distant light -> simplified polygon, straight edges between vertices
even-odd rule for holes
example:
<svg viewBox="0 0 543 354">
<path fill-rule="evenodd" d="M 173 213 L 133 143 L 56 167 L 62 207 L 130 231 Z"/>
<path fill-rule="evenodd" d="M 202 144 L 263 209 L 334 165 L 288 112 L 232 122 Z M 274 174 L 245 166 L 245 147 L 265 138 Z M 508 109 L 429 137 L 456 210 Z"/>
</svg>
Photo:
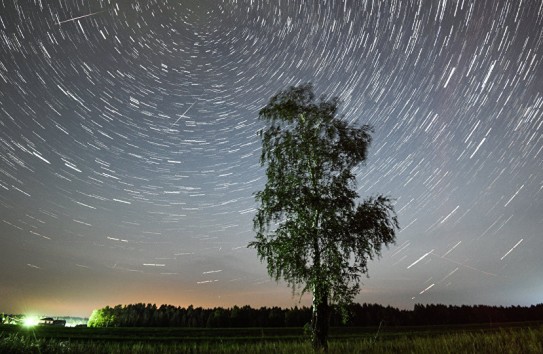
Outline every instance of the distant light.
<svg viewBox="0 0 543 354">
<path fill-rule="evenodd" d="M 25 316 L 25 317 L 23 320 L 23 326 L 26 327 L 33 327 L 38 325 L 39 323 L 39 318 L 35 316 Z"/>
</svg>

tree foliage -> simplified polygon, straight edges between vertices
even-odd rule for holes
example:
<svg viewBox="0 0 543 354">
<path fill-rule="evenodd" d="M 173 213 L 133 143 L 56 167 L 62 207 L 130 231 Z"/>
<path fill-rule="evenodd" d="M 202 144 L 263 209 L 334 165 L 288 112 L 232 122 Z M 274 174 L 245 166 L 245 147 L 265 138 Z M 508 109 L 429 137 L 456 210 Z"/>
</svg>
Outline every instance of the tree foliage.
<svg viewBox="0 0 543 354">
<path fill-rule="evenodd" d="M 371 139 L 372 128 L 368 125 L 350 126 L 346 120 L 337 117 L 339 102 L 338 98 L 316 100 L 311 83 L 284 90 L 272 97 L 267 105 L 259 111 L 259 116 L 266 126 L 260 132 L 262 142 L 261 165 L 266 167 L 267 182 L 263 190 L 256 193 L 256 199 L 260 204 L 254 219 L 256 238 L 249 246 L 255 248 L 261 260 L 266 261 L 269 274 L 276 280 L 284 279 L 295 292 L 312 292 L 315 315 L 313 319 L 314 345 L 326 349 L 329 303 L 345 308 L 359 291 L 360 277 L 367 272 L 367 261 L 381 255 L 381 247 L 395 242 L 395 234 L 398 224 L 391 199 L 381 195 L 368 198 L 357 205 L 356 179 L 354 169 L 365 162 Z"/>
<path fill-rule="evenodd" d="M 88 323 L 87 322 L 88 327 L 112 327 L 116 325 L 117 321 L 114 309 L 107 306 L 105 308 L 94 310 L 89 318 Z"/>
</svg>

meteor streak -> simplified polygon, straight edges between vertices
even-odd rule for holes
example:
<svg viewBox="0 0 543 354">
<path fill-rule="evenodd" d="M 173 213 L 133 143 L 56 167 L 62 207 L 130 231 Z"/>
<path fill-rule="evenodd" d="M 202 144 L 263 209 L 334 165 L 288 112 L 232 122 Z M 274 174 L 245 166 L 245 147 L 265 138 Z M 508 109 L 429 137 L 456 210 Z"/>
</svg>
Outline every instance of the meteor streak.
<svg viewBox="0 0 543 354">
<path fill-rule="evenodd" d="M 421 261 L 430 254 L 433 254 L 431 253 L 435 250 L 432 249 L 431 251 L 427 253 L 422 256 L 417 260 L 407 267 L 407 269 L 409 269 L 413 266 L 420 262 Z"/>
<path fill-rule="evenodd" d="M 183 114 L 181 114 L 177 120 L 172 124 L 170 126 L 167 131 L 171 131 L 171 128 L 178 123 L 181 118 L 190 118 L 187 116 L 186 115 L 191 108 L 198 102 L 196 101 L 192 103 Z"/>
<path fill-rule="evenodd" d="M 524 239 L 519 239 L 521 240 L 517 242 L 504 256 L 502 256 L 500 260 L 502 260 L 514 250 L 523 240 Z"/>
<path fill-rule="evenodd" d="M 91 16 L 104 12 L 106 10 L 102 10 L 102 11 L 95 12 L 88 14 L 77 17 L 72 18 L 61 21 L 60 21 L 56 24 L 61 25 L 62 23 L 71 22 L 81 19 L 82 18 L 83 18 Z"/>
</svg>

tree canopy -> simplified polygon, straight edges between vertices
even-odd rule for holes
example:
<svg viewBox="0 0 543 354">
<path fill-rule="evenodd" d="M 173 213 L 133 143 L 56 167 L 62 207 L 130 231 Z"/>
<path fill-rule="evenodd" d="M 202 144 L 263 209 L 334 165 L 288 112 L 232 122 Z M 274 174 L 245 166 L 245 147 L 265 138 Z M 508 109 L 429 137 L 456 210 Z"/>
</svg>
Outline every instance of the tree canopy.
<svg viewBox="0 0 543 354">
<path fill-rule="evenodd" d="M 316 349 L 325 348 L 328 329 L 329 304 L 336 304 L 343 308 L 350 304 L 360 289 L 360 277 L 367 272 L 367 261 L 381 255 L 382 245 L 388 245 L 394 242 L 398 223 L 391 198 L 382 195 L 372 196 L 357 204 L 356 179 L 354 169 L 365 162 L 373 130 L 369 125 L 353 126 L 337 114 L 340 101 L 337 97 L 316 99 L 311 84 L 304 84 L 281 91 L 270 99 L 267 105 L 260 110 L 259 116 L 266 126 L 259 133 L 262 140 L 261 165 L 266 167 L 267 182 L 263 190 L 256 193 L 255 198 L 260 205 L 254 218 L 255 240 L 248 245 L 255 248 L 261 260 L 266 261 L 269 274 L 276 280 L 284 279 L 294 291 L 313 293 L 313 343 Z"/>
</svg>

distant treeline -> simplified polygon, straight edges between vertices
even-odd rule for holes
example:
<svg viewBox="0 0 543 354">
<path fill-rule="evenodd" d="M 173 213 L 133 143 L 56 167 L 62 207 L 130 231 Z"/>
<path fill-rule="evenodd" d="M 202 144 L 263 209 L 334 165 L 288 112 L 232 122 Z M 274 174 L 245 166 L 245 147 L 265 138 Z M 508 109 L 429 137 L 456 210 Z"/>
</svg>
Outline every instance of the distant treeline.
<svg viewBox="0 0 543 354">
<path fill-rule="evenodd" d="M 186 308 L 169 305 L 162 305 L 158 307 L 154 304 L 140 304 L 109 306 L 93 311 L 88 323 L 89 327 L 193 327 L 197 328 L 276 327 L 301 327 L 310 322 L 312 308 L 306 307 L 296 307 L 288 309 L 273 307 L 252 308 L 248 306 L 227 308 L 216 308 L 208 309 L 190 306 Z M 352 304 L 349 309 L 349 320 L 343 324 L 341 314 L 337 311 L 332 311 L 331 318 L 331 326 L 351 326 L 355 327 L 372 326 L 377 326 L 382 323 L 388 326 L 444 325 L 480 323 L 496 323 L 534 321 L 543 321 L 543 304 L 533 305 L 529 307 L 512 306 L 508 307 L 501 307 L 480 305 L 472 306 L 423 305 L 419 304 L 415 305 L 413 310 L 402 310 L 388 306 L 384 306 L 376 304 Z"/>
</svg>

